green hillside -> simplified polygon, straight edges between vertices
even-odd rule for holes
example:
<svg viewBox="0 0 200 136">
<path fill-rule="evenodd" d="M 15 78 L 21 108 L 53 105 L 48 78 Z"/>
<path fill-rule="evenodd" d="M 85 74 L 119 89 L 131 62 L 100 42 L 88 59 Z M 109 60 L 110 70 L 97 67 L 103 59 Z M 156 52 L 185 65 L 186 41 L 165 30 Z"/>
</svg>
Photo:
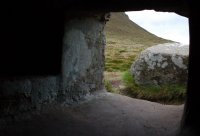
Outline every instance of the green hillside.
<svg viewBox="0 0 200 136">
<path fill-rule="evenodd" d="M 107 46 L 106 44 L 105 56 L 106 58 L 105 70 L 110 72 L 117 71 L 125 71 L 130 68 L 131 65 L 135 59 L 135 58 L 140 52 L 146 48 L 156 44 L 164 43 L 169 42 L 173 42 L 168 40 L 155 36 L 157 35 L 152 34 L 136 24 L 130 20 L 126 14 L 122 12 L 117 12 L 119 13 L 111 13 L 111 17 L 110 21 L 108 21 L 105 28 Z"/>
</svg>

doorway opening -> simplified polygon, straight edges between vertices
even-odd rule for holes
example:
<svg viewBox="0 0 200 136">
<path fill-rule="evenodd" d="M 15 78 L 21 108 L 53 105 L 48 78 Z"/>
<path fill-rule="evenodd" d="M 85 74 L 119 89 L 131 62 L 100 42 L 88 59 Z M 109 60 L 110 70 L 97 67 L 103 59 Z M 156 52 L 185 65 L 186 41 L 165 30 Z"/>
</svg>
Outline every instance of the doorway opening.
<svg viewBox="0 0 200 136">
<path fill-rule="evenodd" d="M 111 18 L 106 25 L 105 29 L 106 35 L 105 64 L 104 79 L 105 87 L 109 92 L 116 93 L 128 96 L 134 98 L 142 99 L 160 103 L 165 104 L 172 104 L 179 105 L 184 103 L 186 95 L 187 83 L 187 69 L 189 53 L 189 36 L 188 19 L 184 17 L 178 15 L 174 13 L 157 12 L 149 10 L 144 10 L 142 14 L 137 14 L 132 12 L 128 12 L 124 13 L 120 12 L 111 13 Z M 166 70 L 163 68 L 168 67 L 161 64 L 162 72 L 158 72 L 158 74 L 150 79 L 156 78 L 151 82 L 157 82 L 153 85 L 149 85 L 141 84 L 137 79 L 131 69 L 133 68 L 135 63 L 139 58 L 142 52 L 157 45 L 164 45 L 167 43 L 171 45 L 180 46 L 180 52 L 184 49 L 184 56 L 178 56 L 180 55 L 175 53 L 171 55 L 176 57 L 175 68 L 168 62 L 164 64 L 168 65 L 173 70 Z M 166 77 L 166 75 L 170 76 L 176 75 L 176 76 L 168 78 L 169 82 L 167 85 L 165 80 L 163 86 L 160 80 L 163 81 L 161 78 Z M 177 74 L 178 69 L 181 64 L 185 65 L 181 74 Z M 180 82 L 170 82 L 175 80 L 180 77 Z M 151 21 L 148 25 L 148 17 L 155 20 L 149 20 Z M 152 71 L 142 71 L 148 73 L 152 73 Z M 143 74 L 148 77 L 150 74 Z M 174 63 L 173 59 L 170 60 Z M 169 21 L 172 24 L 168 24 Z M 170 29 L 174 31 L 170 32 Z M 159 59 L 154 61 L 160 61 Z M 161 74 L 165 75 L 157 76 Z M 146 15 L 144 14 L 146 11 Z M 171 26 L 171 28 L 167 27 Z"/>
</svg>

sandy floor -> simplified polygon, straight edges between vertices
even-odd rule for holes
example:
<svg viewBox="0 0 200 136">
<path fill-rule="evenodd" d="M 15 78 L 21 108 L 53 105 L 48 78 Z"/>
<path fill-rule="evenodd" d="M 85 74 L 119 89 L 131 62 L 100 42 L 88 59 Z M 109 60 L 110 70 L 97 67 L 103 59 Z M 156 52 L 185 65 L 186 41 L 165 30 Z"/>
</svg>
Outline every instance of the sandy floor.
<svg viewBox="0 0 200 136">
<path fill-rule="evenodd" d="M 36 115 L 29 119 L 11 124 L 7 126 L 5 130 L 1 130 L 1 136 L 64 136 L 175 136 L 178 130 L 183 110 L 183 105 L 178 106 L 170 105 L 164 105 L 147 101 L 135 99 L 120 95 L 116 94 L 105 93 L 101 93 L 93 96 L 88 97 L 89 100 L 73 106 L 68 107 L 64 106 L 60 107 L 52 107 L 43 111 L 41 115 Z"/>
</svg>

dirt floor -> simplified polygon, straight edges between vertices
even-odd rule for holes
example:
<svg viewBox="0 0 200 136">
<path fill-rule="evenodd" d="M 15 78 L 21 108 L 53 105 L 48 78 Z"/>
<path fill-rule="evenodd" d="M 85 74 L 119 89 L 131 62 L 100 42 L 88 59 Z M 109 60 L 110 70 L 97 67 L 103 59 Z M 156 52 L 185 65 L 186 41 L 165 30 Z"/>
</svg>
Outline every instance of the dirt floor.
<svg viewBox="0 0 200 136">
<path fill-rule="evenodd" d="M 63 106 L 51 107 L 43 110 L 41 114 L 35 115 L 31 118 L 9 124 L 2 130 L 0 130 L 0 136 L 175 136 L 179 129 L 182 114 L 184 105 L 174 106 L 176 105 L 164 105 L 152 102 L 130 98 L 125 96 L 104 92 L 91 95 L 93 96 L 88 96 L 87 100 L 75 105 L 67 106 Z"/>
</svg>

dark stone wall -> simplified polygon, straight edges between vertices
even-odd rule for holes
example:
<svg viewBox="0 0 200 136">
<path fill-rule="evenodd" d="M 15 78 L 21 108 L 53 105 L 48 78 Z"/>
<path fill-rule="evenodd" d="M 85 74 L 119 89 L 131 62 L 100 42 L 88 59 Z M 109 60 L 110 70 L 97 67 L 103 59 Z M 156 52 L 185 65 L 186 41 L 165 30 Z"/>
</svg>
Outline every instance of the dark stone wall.
<svg viewBox="0 0 200 136">
<path fill-rule="evenodd" d="M 0 104 L 1 102 L 0 110 L 1 114 L 0 118 L 5 117 L 11 116 L 11 117 L 15 116 L 19 116 L 24 113 L 34 111 L 39 111 L 42 105 L 48 104 L 54 102 L 57 97 L 58 92 L 60 87 L 60 77 L 56 76 L 49 76 L 43 77 L 39 76 L 41 77 L 35 77 L 21 78 L 17 77 L 13 79 L 5 80 L 1 80 L 0 89 Z"/>
<path fill-rule="evenodd" d="M 103 84 L 102 82 L 103 78 L 104 64 L 104 58 L 105 36 L 103 31 L 105 24 L 105 20 L 101 20 L 104 18 L 104 14 L 100 15 L 96 14 L 91 15 L 93 16 L 85 17 L 80 17 L 76 19 L 73 19 L 65 23 L 65 31 L 63 41 L 62 65 L 62 86 L 60 94 L 65 101 L 65 99 L 70 100 L 77 101 L 83 96 L 93 91 L 98 90 L 103 88 Z"/>
<path fill-rule="evenodd" d="M 1 35 L 0 58 L 0 65 L 1 63 L 0 72 L 0 78 L 8 78 L 18 76 L 37 76 L 46 75 L 44 76 L 53 75 L 58 75 L 61 71 L 61 66 L 62 40 L 63 35 L 64 31 L 64 14 L 59 10 L 35 10 L 27 9 L 25 10 L 21 9 L 15 10 L 17 9 L 8 9 L 3 12 L 4 13 L 1 18 L 2 22 L 1 29 Z"/>
<path fill-rule="evenodd" d="M 103 88 L 103 83 L 104 55 L 105 37 L 103 31 L 105 23 L 104 13 L 89 14 L 85 12 L 84 15 L 79 13 L 69 14 L 60 13 L 60 10 L 54 13 L 46 11 L 41 13 L 32 11 L 27 14 L 24 12 L 13 12 L 7 14 L 8 21 L 4 20 L 5 26 L 3 33 L 6 32 L 3 36 L 5 43 L 0 49 L 0 61 L 1 65 L 0 74 L 0 118 L 11 116 L 17 116 L 27 112 L 40 111 L 41 107 L 50 104 L 70 104 L 76 101 L 82 100 L 87 95 L 94 91 L 99 90 Z"/>
<path fill-rule="evenodd" d="M 180 136 L 196 136 L 200 135 L 200 124 L 199 126 L 200 120 L 200 109 L 199 111 L 200 103 L 199 95 L 200 93 L 199 89 L 200 65 L 198 65 L 200 56 L 199 49 L 200 49 L 198 45 L 199 43 L 199 36 L 198 34 L 200 30 L 200 25 L 199 14 L 197 14 L 198 10 L 199 10 L 197 1 L 190 1 L 190 11 L 189 18 L 190 38 L 190 46 L 189 55 L 190 53 L 189 59 L 189 63 L 188 80 L 187 97 L 185 105 L 185 109 L 182 121 L 182 134 L 181 132 Z"/>
</svg>

